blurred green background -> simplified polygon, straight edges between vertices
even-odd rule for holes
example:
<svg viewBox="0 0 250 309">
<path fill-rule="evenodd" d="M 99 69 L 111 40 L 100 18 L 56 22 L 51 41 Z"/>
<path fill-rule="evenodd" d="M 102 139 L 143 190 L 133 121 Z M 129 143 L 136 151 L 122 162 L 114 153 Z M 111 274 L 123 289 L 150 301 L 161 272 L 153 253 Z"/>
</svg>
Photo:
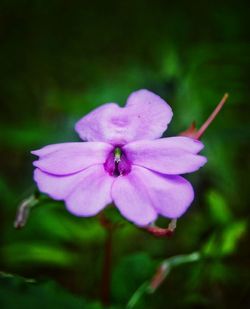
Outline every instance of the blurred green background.
<svg viewBox="0 0 250 309">
<path fill-rule="evenodd" d="M 179 220 L 176 232 L 171 239 L 157 239 L 124 221 L 122 227 L 116 231 L 114 236 L 112 284 L 109 308 L 250 308 L 250 263 L 248 226 L 249 218 L 249 149 L 248 144 L 250 135 L 249 118 L 249 91 L 250 51 L 249 14 L 247 1 L 184 1 L 179 3 L 174 1 L 79 1 L 37 0 L 30 1 L 14 0 L 2 0 L 0 6 L 0 62 L 1 74 L 0 91 L 1 111 L 0 136 L 1 140 L 0 209 L 1 249 L 0 302 L 1 308 L 77 308 L 101 309 L 100 292 L 105 232 L 96 218 L 77 218 L 66 212 L 63 203 L 45 199 L 34 208 L 27 224 L 23 230 L 14 230 L 13 223 L 18 205 L 35 190 L 32 174 L 32 158 L 30 151 L 51 143 L 74 141 L 79 141 L 73 129 L 74 122 L 92 109 L 106 102 L 117 102 L 123 104 L 130 92 L 144 87 L 161 95 L 173 107 L 174 117 L 167 134 L 171 136 L 185 130 L 194 119 L 199 127 L 227 91 L 231 95 L 223 110 L 202 139 L 206 146 L 203 152 L 208 158 L 208 164 L 200 171 L 188 177 L 195 187 L 196 199 L 189 211 Z M 176 264 L 158 289 L 152 294 L 145 287 L 162 261 Z M 178 263 L 177 255 L 188 255 L 199 251 L 199 258 L 191 263 Z M 158 223 L 165 227 L 168 221 L 162 218 Z M 118 214 L 113 213 L 114 220 L 122 220 Z"/>
</svg>

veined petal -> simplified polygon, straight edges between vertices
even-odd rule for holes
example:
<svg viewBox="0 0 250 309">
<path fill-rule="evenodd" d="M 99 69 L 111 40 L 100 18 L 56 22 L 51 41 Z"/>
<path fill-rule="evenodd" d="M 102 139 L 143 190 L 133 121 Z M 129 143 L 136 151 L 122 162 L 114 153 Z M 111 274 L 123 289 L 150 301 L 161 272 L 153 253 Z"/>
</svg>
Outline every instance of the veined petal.
<svg viewBox="0 0 250 309">
<path fill-rule="evenodd" d="M 104 163 L 108 155 L 113 148 L 113 146 L 109 144 L 101 142 L 78 142 L 74 143 L 65 143 L 50 145 L 42 148 L 42 149 L 31 152 L 41 158 L 38 160 L 33 162 L 34 165 L 43 171 L 51 174 L 60 175 L 65 175 L 74 173 L 85 169 L 92 165 Z"/>
<path fill-rule="evenodd" d="M 194 198 L 194 194 L 193 189 L 191 185 L 187 180 L 180 176 L 170 175 L 169 176 L 156 173 L 141 167 L 134 167 L 134 173 L 136 173 L 138 179 L 140 179 L 141 184 L 147 191 L 153 205 L 156 211 L 163 216 L 170 218 L 177 218 L 181 216 L 187 209 L 191 204 Z"/>
<path fill-rule="evenodd" d="M 161 98 L 157 95 L 145 89 L 134 92 L 130 95 L 128 99 L 125 107 L 121 108 L 117 104 L 113 103 L 106 104 L 96 109 L 81 119 L 77 122 L 75 128 L 77 132 L 83 140 L 94 141 L 105 141 L 117 145 L 122 145 L 132 141 L 143 139 L 154 139 L 160 137 L 166 129 L 168 124 L 171 120 L 172 116 L 172 111 L 169 105 Z"/>
<path fill-rule="evenodd" d="M 138 173 L 138 169 L 136 166 L 128 175 L 124 176 L 117 177 L 114 182 L 112 188 L 112 197 L 114 202 L 116 206 L 124 217 L 131 221 L 140 226 L 145 226 L 157 219 L 157 213 L 154 208 L 146 187 L 143 182 L 143 174 Z"/>
<path fill-rule="evenodd" d="M 208 161 L 205 157 L 195 154 L 203 148 L 203 144 L 200 142 L 190 138 L 184 137 L 172 137 L 170 138 L 163 138 L 152 141 L 138 141 L 125 145 L 123 148 L 128 158 L 132 164 L 144 167 L 164 174 L 175 175 L 193 172 L 197 170 L 204 165 Z"/>
<path fill-rule="evenodd" d="M 83 171 L 84 177 L 79 183 L 77 187 L 67 196 L 65 200 L 66 204 L 66 208 L 73 214 L 79 216 L 91 216 L 95 215 L 100 211 L 106 206 L 112 202 L 111 193 L 111 188 L 114 181 L 114 178 L 108 175 L 105 171 L 103 165 L 99 165 L 88 168 L 87 170 Z"/>
</svg>

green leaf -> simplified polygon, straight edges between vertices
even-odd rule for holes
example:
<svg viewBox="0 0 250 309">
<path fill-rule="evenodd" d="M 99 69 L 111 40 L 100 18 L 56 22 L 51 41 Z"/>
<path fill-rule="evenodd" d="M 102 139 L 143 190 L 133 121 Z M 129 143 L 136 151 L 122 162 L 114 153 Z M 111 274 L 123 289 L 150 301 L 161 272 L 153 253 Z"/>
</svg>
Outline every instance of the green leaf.
<svg viewBox="0 0 250 309">
<path fill-rule="evenodd" d="M 207 201 L 209 208 L 210 213 L 212 218 L 216 223 L 221 224 L 226 224 L 232 220 L 232 215 L 230 209 L 229 210 L 229 205 L 226 201 L 224 197 L 219 193 L 214 190 L 207 192 Z"/>
<path fill-rule="evenodd" d="M 53 245 L 37 243 L 23 243 L 13 244 L 6 246 L 2 248 L 2 253 L 4 257 L 8 262 L 10 264 L 17 265 L 21 265 L 25 263 L 39 263 L 60 266 L 65 266 L 72 265 L 76 261 L 77 257 L 75 253 L 69 251 L 63 250 L 63 248 L 57 245 Z"/>
<path fill-rule="evenodd" d="M 241 220 L 243 221 L 237 221 L 228 226 L 228 228 L 224 231 L 222 236 L 221 253 L 223 255 L 228 255 L 234 253 L 240 240 L 244 235 L 246 231 L 247 225 L 245 220 Z"/>
<path fill-rule="evenodd" d="M 208 256 L 215 257 L 220 257 L 228 255 L 234 253 L 240 240 L 243 236 L 246 231 L 247 225 L 245 220 L 240 220 L 242 221 L 237 221 L 230 224 L 224 229 L 219 233 L 215 233 L 210 237 L 208 241 L 205 245 L 203 249 L 203 253 Z"/>
<path fill-rule="evenodd" d="M 103 308 L 99 302 L 89 302 L 77 296 L 71 294 L 67 291 L 60 287 L 55 283 L 51 281 L 38 283 L 33 280 L 7 274 L 2 273 L 0 276 L 0 290 L 1 308 L 21 309 L 34 308 L 40 309 L 49 308 L 85 309 L 99 309 Z"/>
</svg>

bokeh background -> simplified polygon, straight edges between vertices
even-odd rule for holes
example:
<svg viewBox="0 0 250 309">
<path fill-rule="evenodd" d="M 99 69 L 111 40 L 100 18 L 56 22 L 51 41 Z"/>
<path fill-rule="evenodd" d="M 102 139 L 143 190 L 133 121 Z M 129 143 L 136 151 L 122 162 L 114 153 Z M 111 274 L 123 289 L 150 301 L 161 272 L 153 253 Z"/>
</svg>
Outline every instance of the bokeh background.
<svg viewBox="0 0 250 309">
<path fill-rule="evenodd" d="M 76 218 L 66 211 L 63 204 L 43 197 L 41 202 L 33 209 L 26 226 L 19 231 L 12 227 L 18 205 L 36 189 L 32 177 L 32 158 L 30 151 L 51 143 L 74 141 L 79 141 L 73 129 L 74 122 L 92 109 L 106 102 L 118 102 L 123 105 L 128 95 L 134 90 L 146 88 L 160 94 L 173 108 L 175 115 L 166 135 L 175 135 L 184 130 L 195 120 L 198 126 L 206 119 L 226 91 L 230 96 L 223 110 L 202 139 L 206 146 L 203 152 L 208 158 L 208 164 L 200 171 L 188 177 L 195 187 L 196 199 L 189 211 L 180 219 L 174 236 L 169 239 L 157 239 L 125 221 L 115 232 L 113 240 L 112 278 L 110 303 L 106 308 L 250 308 L 249 236 L 247 232 L 249 219 L 249 101 L 250 42 L 249 27 L 249 13 L 247 2 L 241 1 L 148 1 L 136 0 L 100 2 L 91 1 L 33 0 L 2 0 L 0 4 L 0 100 L 1 104 L 0 123 L 1 152 L 0 191 L 1 206 L 0 211 L 1 258 L 0 295 L 1 308 L 83 308 L 100 309 L 106 307 L 101 304 L 100 292 L 106 232 L 96 218 Z M 200 258 L 190 263 L 176 263 L 160 287 L 153 293 L 148 293 L 144 288 L 162 262 L 175 261 L 176 256 L 191 254 L 198 251 Z M 117 212 L 108 214 L 116 221 L 122 221 Z M 169 221 L 160 218 L 159 224 L 165 227 Z"/>
</svg>

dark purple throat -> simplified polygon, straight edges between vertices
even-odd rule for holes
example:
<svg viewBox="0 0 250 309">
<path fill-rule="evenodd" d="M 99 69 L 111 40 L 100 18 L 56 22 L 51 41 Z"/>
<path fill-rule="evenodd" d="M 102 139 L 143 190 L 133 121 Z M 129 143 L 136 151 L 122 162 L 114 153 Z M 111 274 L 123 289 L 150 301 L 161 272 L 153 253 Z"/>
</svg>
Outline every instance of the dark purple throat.
<svg viewBox="0 0 250 309">
<path fill-rule="evenodd" d="M 104 164 L 104 167 L 105 169 L 109 174 L 110 175 L 115 177 L 127 175 L 131 170 L 131 164 L 128 159 L 126 155 L 122 150 L 120 147 L 115 147 L 112 152 L 110 152 Z"/>
</svg>

